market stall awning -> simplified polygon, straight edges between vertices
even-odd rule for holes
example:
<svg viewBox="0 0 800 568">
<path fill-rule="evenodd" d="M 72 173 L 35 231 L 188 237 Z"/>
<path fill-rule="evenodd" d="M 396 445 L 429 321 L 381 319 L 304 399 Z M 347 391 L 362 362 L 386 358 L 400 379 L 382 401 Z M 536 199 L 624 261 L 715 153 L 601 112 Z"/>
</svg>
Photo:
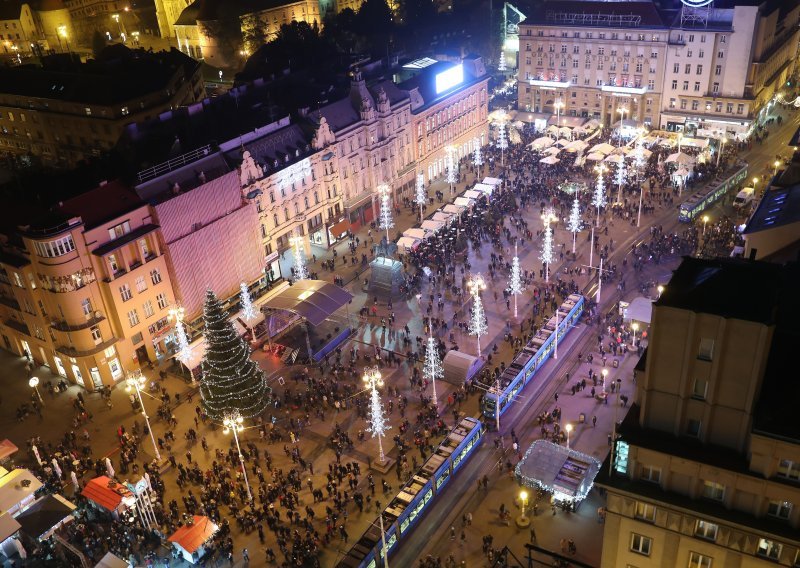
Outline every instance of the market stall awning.
<svg viewBox="0 0 800 568">
<path fill-rule="evenodd" d="M 652 315 L 653 303 L 651 299 L 639 296 L 633 300 L 624 311 L 624 319 L 643 323 L 650 324 Z"/>
<path fill-rule="evenodd" d="M 608 154 L 612 152 L 616 147 L 608 143 L 598 143 L 590 149 L 590 152 L 595 152 L 604 154 Z"/>
<path fill-rule="evenodd" d="M 499 186 L 502 184 L 502 180 L 500 178 L 490 177 L 485 177 L 482 181 L 481 183 L 483 184 L 495 186 Z"/>
<path fill-rule="evenodd" d="M 487 184 L 479 183 L 473 186 L 472 190 L 479 192 L 489 195 L 491 195 L 493 191 L 495 186 Z"/>
<path fill-rule="evenodd" d="M 44 539 L 49 537 L 51 533 L 63 523 L 71 521 L 73 512 L 77 507 L 59 494 L 50 494 L 37 501 L 16 517 L 21 526 L 21 530 L 32 538 L 39 539 Z"/>
<path fill-rule="evenodd" d="M 690 156 L 682 152 L 678 152 L 669 155 L 664 162 L 669 163 L 676 163 L 681 165 L 694 164 L 695 160 Z"/>
<path fill-rule="evenodd" d="M 133 499 L 133 494 L 125 486 L 106 476 L 100 476 L 89 481 L 82 491 L 82 495 L 96 504 L 109 511 L 113 511 L 117 509 L 124 498 L 128 498 Z"/>
<path fill-rule="evenodd" d="M 464 197 L 477 200 L 483 196 L 483 194 L 478 191 L 472 190 L 467 190 L 462 193 Z M 424 221 L 422 225 L 425 229 L 425 225 Z"/>
<path fill-rule="evenodd" d="M 42 483 L 38 480 L 32 472 L 26 469 L 17 469 L 12 471 L 0 479 L 0 512 L 6 512 L 10 510 L 42 487 Z"/>
<path fill-rule="evenodd" d="M 547 157 L 540 160 L 540 163 L 543 163 L 549 165 L 553 165 L 561 161 L 556 157 L 551 155 Z"/>
<path fill-rule="evenodd" d="M 350 230 L 350 223 L 349 219 L 345 219 L 328 228 L 330 232 L 335 238 L 339 238 Z"/>
<path fill-rule="evenodd" d="M 309 279 L 296 281 L 291 286 L 287 284 L 279 292 L 272 296 L 263 304 L 263 308 L 285 310 L 297 314 L 306 320 L 312 325 L 317 326 L 342 307 L 352 300 L 353 296 L 346 290 L 324 280 L 314 280 Z"/>
<path fill-rule="evenodd" d="M 420 240 L 421 241 L 426 239 L 431 236 L 431 232 L 420 228 L 409 228 L 403 232 L 403 236 L 411 238 Z"/>
<path fill-rule="evenodd" d="M 5 440 L 0 441 L 0 461 L 4 460 L 8 458 L 18 451 L 18 447 L 12 442 L 8 439 L 3 439 Z"/>
<path fill-rule="evenodd" d="M 212 538 L 218 529 L 217 525 L 207 517 L 203 516 L 193 516 L 193 524 L 182 526 L 167 539 L 176 544 L 186 551 L 191 554 L 196 551 Z"/>
<path fill-rule="evenodd" d="M 121 559 L 109 551 L 100 561 L 100 562 L 96 564 L 94 568 L 129 568 L 129 563 Z"/>
</svg>

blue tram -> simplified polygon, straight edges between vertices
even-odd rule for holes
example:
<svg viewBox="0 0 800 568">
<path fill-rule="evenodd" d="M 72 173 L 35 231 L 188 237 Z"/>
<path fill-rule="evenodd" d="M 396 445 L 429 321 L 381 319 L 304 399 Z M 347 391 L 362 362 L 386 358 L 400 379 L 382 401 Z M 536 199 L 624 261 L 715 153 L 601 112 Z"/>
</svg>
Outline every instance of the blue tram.
<svg viewBox="0 0 800 568">
<path fill-rule="evenodd" d="M 484 431 L 482 423 L 476 418 L 464 417 L 422 466 L 402 488 L 382 512 L 386 551 L 391 552 L 419 521 L 432 501 L 477 448 L 482 439 Z M 337 564 L 337 568 L 375 568 L 383 565 L 383 544 L 379 519 L 376 518 L 360 538 Z"/>
<path fill-rule="evenodd" d="M 516 356 L 512 362 L 500 376 L 500 391 L 498 404 L 498 394 L 494 388 L 486 393 L 483 399 L 482 412 L 486 418 L 495 420 L 498 406 L 501 415 L 510 407 L 515 398 L 542 366 L 546 363 L 554 349 L 556 334 L 556 318 L 554 314 L 548 321 Z M 572 294 L 567 297 L 558 310 L 559 314 L 557 335 L 559 342 L 575 326 L 584 309 L 585 299 L 581 294 Z"/>
</svg>

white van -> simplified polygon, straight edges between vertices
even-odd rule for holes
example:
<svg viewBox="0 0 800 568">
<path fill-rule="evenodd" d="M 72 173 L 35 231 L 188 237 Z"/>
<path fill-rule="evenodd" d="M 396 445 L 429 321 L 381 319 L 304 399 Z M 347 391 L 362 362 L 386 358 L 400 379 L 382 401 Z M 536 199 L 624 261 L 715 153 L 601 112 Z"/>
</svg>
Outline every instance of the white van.
<svg viewBox="0 0 800 568">
<path fill-rule="evenodd" d="M 751 187 L 746 187 L 739 192 L 736 196 L 733 201 L 733 206 L 736 208 L 742 208 L 748 206 L 754 199 L 754 195 L 755 189 Z"/>
</svg>

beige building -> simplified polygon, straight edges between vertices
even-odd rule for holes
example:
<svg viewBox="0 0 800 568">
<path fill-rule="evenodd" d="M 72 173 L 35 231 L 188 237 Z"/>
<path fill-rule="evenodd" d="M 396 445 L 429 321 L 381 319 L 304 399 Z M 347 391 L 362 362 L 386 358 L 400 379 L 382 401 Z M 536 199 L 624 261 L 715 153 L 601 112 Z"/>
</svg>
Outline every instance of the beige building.
<svg viewBox="0 0 800 568">
<path fill-rule="evenodd" d="M 608 491 L 601 567 L 665 567 L 716 568 L 720 567 L 797 566 L 800 561 L 800 433 L 796 419 L 797 384 L 790 372 L 796 347 L 796 321 L 799 314 L 795 293 L 799 267 L 727 259 L 707 260 L 685 258 L 654 307 L 649 346 L 636 371 L 636 402 L 619 428 L 611 474 L 604 471 L 595 482 Z"/>
<path fill-rule="evenodd" d="M 454 64 L 442 62 L 432 65 L 421 74 L 402 86 L 409 89 L 411 99 L 412 133 L 417 171 L 422 172 L 427 182 L 445 174 L 446 166 L 446 148 L 453 147 L 455 158 L 459 159 L 473 152 L 476 144 L 482 146 L 488 143 L 489 130 L 488 117 L 488 74 L 481 58 L 472 56 L 464 59 L 460 64 L 462 80 L 448 89 L 438 92 L 436 78 L 439 73 L 453 73 Z"/>
<path fill-rule="evenodd" d="M 67 39 L 74 37 L 73 23 L 69 11 L 61 0 L 43 0 L 27 2 L 19 0 L 7 0 L 0 3 L 0 48 L 4 54 L 25 55 L 33 52 L 37 54 L 46 53 L 50 50 L 62 51 Z"/>
<path fill-rule="evenodd" d="M 520 110 L 564 116 L 590 117 L 599 119 L 605 124 L 611 124 L 624 117 L 618 110 L 625 109 L 624 118 L 657 126 L 661 102 L 668 36 L 668 28 L 654 4 L 648 1 L 625 2 L 625 10 L 618 10 L 620 4 L 584 1 L 554 2 L 548 3 L 519 25 L 518 100 Z M 563 106 L 557 111 L 557 103 Z"/>
<path fill-rule="evenodd" d="M 159 242 L 159 227 L 153 222 L 148 205 L 139 200 L 135 193 L 117 183 L 110 183 L 62 203 L 54 214 L 19 228 L 15 234 L 6 236 L 1 261 L 0 284 L 3 346 L 13 352 L 31 357 L 37 364 L 46 366 L 69 381 L 93 390 L 103 385 L 113 385 L 124 377 L 124 373 L 147 360 L 154 360 L 163 347 L 162 329 L 166 326 L 168 308 L 174 301 L 169 273 Z"/>
<path fill-rule="evenodd" d="M 574 0 L 546 2 L 537 12 L 519 25 L 519 62 L 518 95 L 519 109 L 557 115 L 556 103 L 563 105 L 560 115 L 599 118 L 608 126 L 623 117 L 664 129 L 713 136 L 745 136 L 763 109 L 794 71 L 798 47 L 800 4 L 795 0 L 784 2 L 746 3 L 730 8 L 717 7 L 664 9 L 649 0 L 626 2 L 622 11 L 619 3 Z"/>
<path fill-rule="evenodd" d="M 175 50 L 150 54 L 143 50 L 129 50 L 120 44 L 111 47 L 122 59 L 111 64 L 75 62 L 66 67 L 45 62 L 43 67 L 23 66 L 0 69 L 0 153 L 37 156 L 46 164 L 69 166 L 114 147 L 126 125 L 132 122 L 151 119 L 176 106 L 201 100 L 205 94 L 200 64 Z"/>
</svg>

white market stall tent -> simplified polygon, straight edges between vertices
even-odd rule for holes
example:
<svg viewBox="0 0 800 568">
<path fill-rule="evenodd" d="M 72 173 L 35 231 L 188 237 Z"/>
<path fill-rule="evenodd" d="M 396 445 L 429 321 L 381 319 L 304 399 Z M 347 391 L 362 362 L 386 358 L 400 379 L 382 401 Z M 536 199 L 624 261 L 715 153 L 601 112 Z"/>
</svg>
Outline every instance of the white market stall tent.
<svg viewBox="0 0 800 568">
<path fill-rule="evenodd" d="M 467 190 L 462 193 L 462 196 L 471 199 L 477 200 L 483 196 L 482 192 L 471 190 Z"/>
<path fill-rule="evenodd" d="M 403 232 L 402 236 L 420 240 L 420 241 L 425 240 L 431 236 L 431 233 L 421 228 L 409 228 Z"/>
<path fill-rule="evenodd" d="M 616 147 L 608 143 L 600 143 L 593 146 L 590 150 L 590 152 L 595 152 L 605 154 L 610 154 Z"/>
<path fill-rule="evenodd" d="M 560 161 L 557 157 L 553 156 L 548 156 L 548 157 L 541 159 L 540 162 L 549 165 L 553 165 L 560 162 Z"/>
<path fill-rule="evenodd" d="M 14 515 L 35 500 L 35 492 L 40 489 L 43 485 L 30 470 L 24 469 L 16 469 L 11 471 L 0 479 L 0 512 L 7 513 Z"/>
<path fill-rule="evenodd" d="M 640 296 L 631 301 L 623 313 L 623 319 L 627 321 L 634 321 L 650 325 L 651 324 L 653 305 L 653 300 Z"/>
<path fill-rule="evenodd" d="M 464 197 L 456 197 L 454 201 L 455 205 L 463 207 L 470 209 L 474 206 L 475 202 L 474 200 Z"/>
<path fill-rule="evenodd" d="M 478 183 L 473 186 L 472 190 L 478 192 L 488 195 L 492 194 L 495 186 L 490 185 L 488 184 Z"/>
<path fill-rule="evenodd" d="M 664 163 L 676 163 L 680 165 L 685 165 L 694 164 L 695 160 L 690 156 L 682 152 L 678 152 L 669 155 L 666 159 Z"/>
<path fill-rule="evenodd" d="M 397 241 L 398 250 L 401 252 L 409 252 L 415 250 L 423 240 L 415 238 L 403 236 Z"/>
<path fill-rule="evenodd" d="M 444 223 L 435 221 L 429 219 L 424 221 L 421 225 L 422 230 L 430 231 L 431 233 L 435 233 L 441 230 L 445 225 Z"/>
<path fill-rule="evenodd" d="M 443 223 L 448 224 L 452 222 L 455 216 L 442 212 L 444 211 L 436 211 L 430 219 L 434 221 Z"/>
<path fill-rule="evenodd" d="M 502 181 L 500 178 L 490 177 L 485 177 L 482 181 L 481 183 L 486 185 L 490 185 L 496 187 L 500 187 L 498 186 L 502 185 Z"/>
<path fill-rule="evenodd" d="M 465 209 L 464 207 L 460 207 L 454 204 L 448 204 L 443 207 L 442 211 L 447 214 L 460 215 Z"/>
<path fill-rule="evenodd" d="M 554 140 L 550 136 L 546 136 L 538 138 L 529 144 L 530 149 L 539 150 L 552 146 L 554 144 Z"/>
<path fill-rule="evenodd" d="M 605 156 L 604 154 L 597 152 L 591 152 L 586 156 L 586 160 L 593 161 L 600 161 L 604 160 Z"/>
</svg>

